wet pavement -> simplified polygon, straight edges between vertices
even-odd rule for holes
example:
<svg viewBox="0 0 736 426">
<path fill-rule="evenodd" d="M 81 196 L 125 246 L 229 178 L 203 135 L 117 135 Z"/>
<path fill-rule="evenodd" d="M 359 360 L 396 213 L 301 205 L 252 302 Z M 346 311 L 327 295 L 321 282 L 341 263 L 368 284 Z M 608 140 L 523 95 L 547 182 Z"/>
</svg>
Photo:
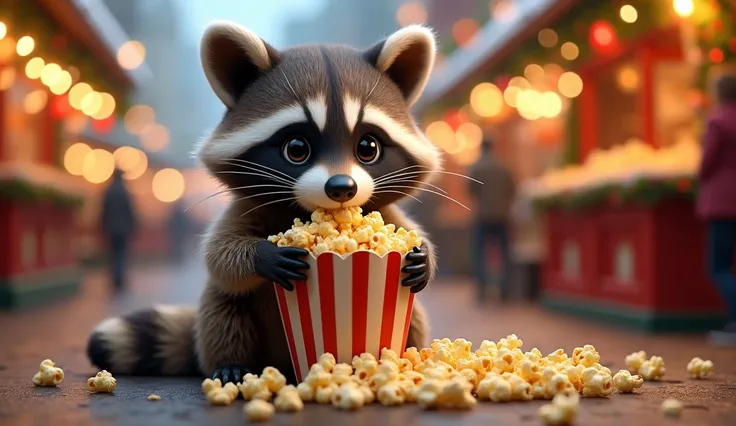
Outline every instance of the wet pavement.
<svg viewBox="0 0 736 426">
<path fill-rule="evenodd" d="M 88 333 L 100 319 L 156 303 L 195 304 L 204 281 L 204 273 L 199 262 L 194 259 L 183 266 L 150 266 L 133 270 L 131 292 L 115 296 L 109 292 L 105 278 L 100 272 L 91 272 L 78 296 L 52 306 L 19 313 L 0 313 L 0 426 L 60 425 L 162 425 L 244 425 L 241 399 L 229 407 L 210 407 L 200 392 L 200 380 L 191 379 L 119 377 L 115 395 L 87 394 L 86 379 L 97 372 L 85 359 L 84 348 Z M 513 332 L 523 339 L 525 350 L 535 346 L 547 353 L 562 346 L 569 354 L 575 346 L 593 343 L 602 355 L 602 363 L 615 371 L 624 367 L 624 355 L 639 350 L 663 357 L 667 368 L 666 380 L 657 384 L 646 383 L 637 395 L 614 395 L 606 399 L 583 399 L 576 424 L 617 425 L 685 424 L 690 425 L 736 425 L 736 349 L 717 349 L 709 347 L 702 336 L 646 335 L 603 326 L 583 320 L 549 313 L 519 302 L 504 306 L 491 302 L 479 308 L 470 285 L 460 282 L 441 282 L 421 294 L 432 318 L 432 337 L 464 337 L 478 344 L 484 339 L 496 340 Z M 270 425 L 309 425 L 324 422 L 350 422 L 356 426 L 382 424 L 427 425 L 541 425 L 535 413 L 543 401 L 502 404 L 480 403 L 473 412 L 421 412 L 414 404 L 392 409 L 374 405 L 355 413 L 338 412 L 329 407 L 309 405 L 300 414 L 276 414 Z M 44 358 L 51 358 L 65 370 L 66 378 L 58 388 L 34 388 L 31 378 Z M 694 381 L 686 377 L 685 365 L 694 355 L 715 362 L 716 374 L 709 380 Z M 680 420 L 665 419 L 659 411 L 660 403 L 670 396 L 686 403 Z M 152 402 L 145 398 L 152 393 L 160 394 L 162 401 Z"/>
</svg>

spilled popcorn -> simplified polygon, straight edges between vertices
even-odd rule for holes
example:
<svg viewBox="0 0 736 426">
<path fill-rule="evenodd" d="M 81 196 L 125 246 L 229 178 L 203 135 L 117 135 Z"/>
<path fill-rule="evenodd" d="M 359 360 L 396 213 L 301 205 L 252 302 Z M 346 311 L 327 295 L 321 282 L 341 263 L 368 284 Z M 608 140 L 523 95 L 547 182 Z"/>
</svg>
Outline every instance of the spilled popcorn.
<svg viewBox="0 0 736 426">
<path fill-rule="evenodd" d="M 614 386 L 619 393 L 633 393 L 636 389 L 640 388 L 643 384 L 644 379 L 638 375 L 633 375 L 627 370 L 621 370 L 613 376 L 613 382 Z"/>
<path fill-rule="evenodd" d="M 223 386 L 220 379 L 205 379 L 202 384 L 202 390 L 209 402 L 213 405 L 230 405 L 238 397 L 239 391 L 238 387 L 232 383 L 228 383 Z"/>
<path fill-rule="evenodd" d="M 402 227 L 396 228 L 394 224 L 386 224 L 379 212 L 375 211 L 363 216 L 361 207 L 349 207 L 344 209 L 329 210 L 317 209 L 311 214 L 311 221 L 304 223 L 299 219 L 295 219 L 291 229 L 276 235 L 269 236 L 268 240 L 280 246 L 293 246 L 310 250 L 315 256 L 328 251 L 340 254 L 346 254 L 361 250 L 369 250 L 381 255 L 394 250 L 399 252 L 403 255 L 422 244 L 422 239 L 415 230 L 407 230 Z"/>
<path fill-rule="evenodd" d="M 663 358 L 656 356 L 647 359 L 647 354 L 643 350 L 629 355 L 625 358 L 625 363 L 630 373 L 637 374 L 647 381 L 655 381 L 660 380 L 664 377 L 666 370 Z"/>
<path fill-rule="evenodd" d="M 683 409 L 683 403 L 675 399 L 669 398 L 664 401 L 661 405 L 661 409 L 664 415 L 670 417 L 679 417 Z"/>
<path fill-rule="evenodd" d="M 698 357 L 694 357 L 687 365 L 687 369 L 688 373 L 692 378 L 701 379 L 706 378 L 712 374 L 714 365 L 710 360 L 703 360 Z"/>
<path fill-rule="evenodd" d="M 46 387 L 54 387 L 60 384 L 64 379 L 64 373 L 62 369 L 55 366 L 55 363 L 51 359 L 46 359 L 40 363 L 39 369 L 32 378 L 32 381 L 35 386 Z"/>
<path fill-rule="evenodd" d="M 575 393 L 566 394 L 560 393 L 554 397 L 551 404 L 547 404 L 540 407 L 538 414 L 545 424 L 549 426 L 559 426 L 572 424 L 577 414 L 579 406 L 579 395 Z"/>
<path fill-rule="evenodd" d="M 160 401 L 161 399 L 161 397 L 159 395 L 155 394 L 151 394 L 146 398 L 150 401 Z"/>
<path fill-rule="evenodd" d="M 249 421 L 254 423 L 259 422 L 264 422 L 269 420 L 273 417 L 275 409 L 273 404 L 261 399 L 254 399 L 245 405 L 243 410 L 246 417 Z"/>
<path fill-rule="evenodd" d="M 115 390 L 117 382 L 110 372 L 103 370 L 99 372 L 94 377 L 89 378 L 87 382 L 88 390 L 93 393 L 111 393 Z"/>
</svg>

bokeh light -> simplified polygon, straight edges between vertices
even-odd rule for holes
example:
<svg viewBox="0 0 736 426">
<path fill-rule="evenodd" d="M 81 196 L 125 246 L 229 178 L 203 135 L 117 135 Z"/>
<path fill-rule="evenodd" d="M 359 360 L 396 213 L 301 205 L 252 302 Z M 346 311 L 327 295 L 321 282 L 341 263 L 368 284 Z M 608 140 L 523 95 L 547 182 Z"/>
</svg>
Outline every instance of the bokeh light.
<svg viewBox="0 0 736 426">
<path fill-rule="evenodd" d="M 101 103 L 99 109 L 93 114 L 91 114 L 91 117 L 97 120 L 103 120 L 108 118 L 115 112 L 116 102 L 114 98 L 111 94 L 104 92 L 99 93 Z"/>
<path fill-rule="evenodd" d="M 170 141 L 170 137 L 169 130 L 161 124 L 157 123 L 146 126 L 141 135 L 140 134 L 141 143 L 146 150 L 153 152 L 159 152 L 165 149 L 168 145 Z"/>
<path fill-rule="evenodd" d="M 452 35 L 457 45 L 463 47 L 473 41 L 479 29 L 478 23 L 473 19 L 468 18 L 459 20 L 452 25 Z"/>
<path fill-rule="evenodd" d="M 7 34 L 7 27 L 5 23 L 0 21 L 0 39 L 3 39 Z"/>
<path fill-rule="evenodd" d="M 16 75 L 15 69 L 11 67 L 5 67 L 0 69 L 0 92 L 8 89 L 12 86 L 15 81 Z"/>
<path fill-rule="evenodd" d="M 622 91 L 628 93 L 632 93 L 636 91 L 639 87 L 640 81 L 639 74 L 637 70 L 634 66 L 630 65 L 625 65 L 618 70 L 617 75 L 617 82 Z"/>
<path fill-rule="evenodd" d="M 673 0 L 673 7 L 675 11 L 678 15 L 682 17 L 686 17 L 690 16 L 693 12 L 694 8 L 693 0 Z"/>
<path fill-rule="evenodd" d="M 156 117 L 155 112 L 152 107 L 145 105 L 135 105 L 129 108 L 124 117 L 124 126 L 128 132 L 139 137 L 147 126 L 154 124 Z"/>
<path fill-rule="evenodd" d="M 538 40 L 540 44 L 545 47 L 552 47 L 556 45 L 558 41 L 558 35 L 554 30 L 547 28 L 541 30 L 538 34 Z"/>
<path fill-rule="evenodd" d="M 87 144 L 80 142 L 72 144 L 68 147 L 64 155 L 63 164 L 68 173 L 75 176 L 82 176 L 83 172 L 83 167 L 85 159 L 88 153 L 90 153 L 92 149 Z"/>
<path fill-rule="evenodd" d="M 579 55 L 579 48 L 575 43 L 571 42 L 565 42 L 561 47 L 561 55 L 567 60 L 571 61 L 576 59 Z"/>
<path fill-rule="evenodd" d="M 568 98 L 574 98 L 580 95 L 583 89 L 583 82 L 580 76 L 573 72 L 569 71 L 562 74 L 559 79 L 558 84 L 559 93 Z"/>
<path fill-rule="evenodd" d="M 30 55 L 33 51 L 35 47 L 35 43 L 34 39 L 30 36 L 22 36 L 17 42 L 16 47 L 16 51 L 19 56 L 24 57 Z"/>
<path fill-rule="evenodd" d="M 137 68 L 145 61 L 146 53 L 145 45 L 138 41 L 132 40 L 125 43 L 118 49 L 117 58 L 119 65 L 126 70 L 133 70 Z"/>
<path fill-rule="evenodd" d="M 70 105 L 74 108 L 78 110 L 82 110 L 82 101 L 88 93 L 92 93 L 92 87 L 86 83 L 81 82 L 76 84 L 70 89 L 69 94 L 69 99 Z"/>
<path fill-rule="evenodd" d="M 93 117 L 101 109 L 102 105 L 102 98 L 101 94 L 95 91 L 91 91 L 84 96 L 81 101 L 81 111 L 88 116 Z"/>
<path fill-rule="evenodd" d="M 58 64 L 54 63 L 47 63 L 44 67 L 41 73 L 41 82 L 45 85 L 50 87 L 57 83 L 61 75 L 62 69 Z"/>
<path fill-rule="evenodd" d="M 23 102 L 23 110 L 28 114 L 32 115 L 40 113 L 46 106 L 48 102 L 48 93 L 43 89 L 38 89 L 25 95 Z"/>
<path fill-rule="evenodd" d="M 622 20 L 627 23 L 635 23 L 638 18 L 638 12 L 634 6 L 626 4 L 621 7 L 619 12 Z"/>
<path fill-rule="evenodd" d="M 152 180 L 152 192 L 157 199 L 162 202 L 173 202 L 177 200 L 183 195 L 185 187 L 185 181 L 183 175 L 177 169 L 167 168 L 157 171 Z"/>
<path fill-rule="evenodd" d="M 471 91 L 470 98 L 470 104 L 474 112 L 481 117 L 494 117 L 502 112 L 504 105 L 504 100 L 503 95 L 499 88 L 493 84 L 488 82 L 479 84 Z"/>
<path fill-rule="evenodd" d="M 467 122 L 460 125 L 457 130 L 455 136 L 457 140 L 463 139 L 462 143 L 465 147 L 466 150 L 475 148 L 480 146 L 482 142 L 483 138 L 483 132 L 481 128 L 476 124 L 471 122 Z"/>
<path fill-rule="evenodd" d="M 35 57 L 30 59 L 26 65 L 25 70 L 26 76 L 30 79 L 37 79 L 41 77 L 43 70 L 45 66 L 45 63 L 43 59 L 39 57 Z"/>
<path fill-rule="evenodd" d="M 397 9 L 396 16 L 397 23 L 401 26 L 407 26 L 413 24 L 421 24 L 427 21 L 427 12 L 421 2 L 415 0 L 413 1 L 409 1 L 403 4 Z"/>
<path fill-rule="evenodd" d="M 88 182 L 96 184 L 103 183 L 111 177 L 114 171 L 115 165 L 113 154 L 103 149 L 93 149 L 85 155 L 82 167 L 82 175 Z"/>
<path fill-rule="evenodd" d="M 72 78 L 70 73 L 64 70 L 59 74 L 59 76 L 55 83 L 49 87 L 49 90 L 56 95 L 61 95 L 67 92 L 70 88 L 72 84 Z"/>
<path fill-rule="evenodd" d="M 525 67 L 524 71 L 524 75 L 529 82 L 537 81 L 541 81 L 544 77 L 545 72 L 542 66 L 535 64 L 530 64 Z"/>
<path fill-rule="evenodd" d="M 15 52 L 15 42 L 12 37 L 6 37 L 1 39 L 0 40 L 0 63 L 5 63 L 9 62 L 12 58 Z"/>
<path fill-rule="evenodd" d="M 432 143 L 445 151 L 447 147 L 450 147 L 455 144 L 455 133 L 450 125 L 446 122 L 441 120 L 430 123 L 425 130 L 425 133 Z"/>
</svg>

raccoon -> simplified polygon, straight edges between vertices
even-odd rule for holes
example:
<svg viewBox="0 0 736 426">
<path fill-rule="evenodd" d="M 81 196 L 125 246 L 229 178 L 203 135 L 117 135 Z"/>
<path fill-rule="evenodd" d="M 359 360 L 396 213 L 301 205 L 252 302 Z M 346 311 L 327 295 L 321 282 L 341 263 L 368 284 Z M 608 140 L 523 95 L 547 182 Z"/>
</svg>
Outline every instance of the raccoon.
<svg viewBox="0 0 736 426">
<path fill-rule="evenodd" d="M 101 322 L 88 338 L 87 355 L 91 363 L 116 375 L 203 375 L 235 383 L 247 372 L 259 373 L 265 366 L 275 366 L 294 382 L 293 369 L 279 313 L 273 282 L 292 292 L 295 280 L 305 280 L 307 250 L 274 245 L 265 238 L 289 228 L 296 217 L 306 221 L 314 209 L 361 206 L 365 212 L 380 211 L 386 222 L 416 230 L 423 236 L 423 244 L 408 255 L 401 284 L 418 293 L 433 279 L 436 269 L 435 248 L 421 229 L 396 203 L 416 192 L 442 169 L 440 154 L 418 128 L 409 110 L 426 86 L 437 50 L 433 30 L 423 26 L 407 26 L 365 50 L 337 45 L 305 45 L 279 51 L 251 31 L 233 22 L 215 22 L 206 29 L 201 42 L 201 63 L 210 87 L 227 109 L 221 122 L 199 145 L 196 154 L 203 166 L 233 194 L 233 201 L 207 231 L 202 246 L 209 277 L 198 308 L 159 306 Z M 415 300 L 406 347 L 425 347 L 428 343 L 428 321 L 419 299 Z"/>
</svg>

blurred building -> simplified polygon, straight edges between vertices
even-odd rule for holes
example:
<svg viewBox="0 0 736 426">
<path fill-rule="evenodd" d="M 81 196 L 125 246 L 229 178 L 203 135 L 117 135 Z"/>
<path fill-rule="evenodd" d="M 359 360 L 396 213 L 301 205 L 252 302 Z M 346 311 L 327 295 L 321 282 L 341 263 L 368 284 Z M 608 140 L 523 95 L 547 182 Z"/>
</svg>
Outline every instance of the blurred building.
<svg viewBox="0 0 736 426">
<path fill-rule="evenodd" d="M 517 259 L 542 265 L 545 305 L 646 329 L 713 327 L 721 318 L 719 301 L 707 280 L 702 256 L 703 226 L 694 217 L 695 175 L 699 162 L 701 125 L 713 77 L 736 66 L 735 28 L 731 19 L 736 7 L 730 0 L 591 2 L 572 0 L 498 0 L 476 18 L 476 30 L 468 21 L 466 31 L 457 31 L 460 20 L 451 25 L 449 34 L 440 34 L 447 61 L 435 70 L 417 109 L 428 136 L 446 152 L 446 169 L 462 174 L 479 156 L 480 141 L 486 136 L 496 140 L 494 154 L 511 167 L 522 187 L 514 223 Z M 424 218 L 442 249 L 441 268 L 458 273 L 469 272 L 469 224 L 473 214 L 444 200 Z M 438 183 L 462 203 L 468 200 L 466 183 L 446 176 Z M 428 15 L 428 21 L 445 19 Z M 667 284 L 677 281 L 677 291 Z"/>
</svg>

